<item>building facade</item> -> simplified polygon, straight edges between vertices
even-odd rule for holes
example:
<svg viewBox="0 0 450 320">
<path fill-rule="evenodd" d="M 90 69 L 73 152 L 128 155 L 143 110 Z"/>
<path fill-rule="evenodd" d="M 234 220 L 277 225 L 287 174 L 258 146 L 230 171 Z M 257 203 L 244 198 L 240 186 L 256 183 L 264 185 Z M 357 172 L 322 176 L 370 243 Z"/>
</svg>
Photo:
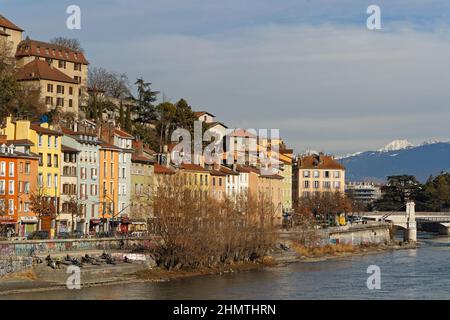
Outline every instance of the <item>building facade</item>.
<svg viewBox="0 0 450 320">
<path fill-rule="evenodd" d="M 293 172 L 293 192 L 294 202 L 303 197 L 307 197 L 324 193 L 338 192 L 343 193 L 345 192 L 345 167 L 337 161 L 331 156 L 320 153 L 321 154 L 304 155 L 299 157 L 294 164 Z"/>
</svg>

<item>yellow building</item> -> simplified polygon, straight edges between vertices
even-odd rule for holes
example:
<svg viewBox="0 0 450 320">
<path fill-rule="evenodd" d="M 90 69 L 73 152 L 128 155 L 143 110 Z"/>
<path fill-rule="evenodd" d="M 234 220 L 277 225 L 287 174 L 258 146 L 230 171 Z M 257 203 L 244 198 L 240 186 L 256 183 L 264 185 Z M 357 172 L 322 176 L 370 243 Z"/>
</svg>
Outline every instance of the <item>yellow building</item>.
<svg viewBox="0 0 450 320">
<path fill-rule="evenodd" d="M 23 30 L 19 27 L 6 18 L 0 14 L 0 40 L 5 39 L 10 47 L 12 51 L 13 56 L 15 51 L 15 50 L 20 42 L 22 41 Z"/>
<path fill-rule="evenodd" d="M 61 72 L 73 81 L 72 85 L 73 90 L 71 99 L 73 100 L 73 112 L 78 112 L 79 105 L 82 106 L 87 102 L 87 87 L 88 65 L 89 63 L 82 52 L 78 52 L 64 47 L 44 42 L 27 39 L 20 42 L 17 47 L 16 56 L 16 60 L 17 67 L 22 68 L 36 60 L 43 61 L 54 70 Z M 66 78 L 65 81 L 61 81 L 61 85 L 67 85 L 68 82 Z M 65 96 L 69 93 L 69 87 L 67 91 L 63 91 Z M 47 95 L 43 93 L 44 100 Z M 75 96 L 77 102 L 75 105 Z M 73 84 L 79 85 L 74 87 Z M 55 86 L 53 89 L 58 90 Z"/>
<path fill-rule="evenodd" d="M 79 98 L 79 92 L 80 86 L 76 81 L 48 63 L 48 62 L 41 60 L 33 60 L 18 70 L 16 76 L 16 80 L 26 85 L 32 90 L 39 90 L 41 94 L 41 98 L 47 107 L 47 110 L 52 110 L 56 108 L 63 112 L 69 112 L 74 114 L 78 114 Z"/>
<path fill-rule="evenodd" d="M 39 155 L 39 160 L 37 182 L 38 190 L 34 191 L 40 191 L 46 196 L 56 203 L 57 205 L 55 210 L 59 210 L 60 190 L 61 164 L 61 139 L 62 133 L 53 129 L 48 123 L 34 124 L 27 120 L 21 120 L 13 121 L 9 116 L 6 120 L 6 126 L 1 130 L 3 134 L 7 136 L 8 140 L 30 140 L 33 144 L 30 148 L 31 152 Z M 54 234 L 54 226 L 51 227 L 52 235 Z M 46 225 L 41 228 L 47 229 Z M 59 212 L 54 213 L 59 215 Z"/>
<path fill-rule="evenodd" d="M 183 184 L 185 186 L 194 192 L 202 198 L 206 198 L 208 194 L 210 189 L 210 185 L 211 175 L 209 171 L 203 167 L 195 164 L 181 164 L 180 169 L 182 174 Z"/>
</svg>

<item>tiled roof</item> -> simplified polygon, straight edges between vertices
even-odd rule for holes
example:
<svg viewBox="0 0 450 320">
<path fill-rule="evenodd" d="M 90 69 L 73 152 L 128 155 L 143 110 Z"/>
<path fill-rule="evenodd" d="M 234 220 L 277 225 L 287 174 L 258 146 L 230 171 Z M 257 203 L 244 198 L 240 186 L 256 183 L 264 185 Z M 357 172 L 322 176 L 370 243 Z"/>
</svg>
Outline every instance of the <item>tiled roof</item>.
<svg viewBox="0 0 450 320">
<path fill-rule="evenodd" d="M 0 26 L 3 27 L 10 29 L 23 32 L 24 30 L 19 27 L 13 23 L 5 17 L 4 16 L 0 14 Z"/>
<path fill-rule="evenodd" d="M 7 144 L 10 145 L 12 144 L 16 146 L 34 146 L 34 143 L 31 141 L 27 139 L 21 139 L 17 140 L 7 140 Z"/>
<path fill-rule="evenodd" d="M 212 122 L 210 123 L 206 123 L 206 127 L 209 129 L 214 127 L 217 126 L 223 126 L 224 128 L 228 128 L 227 126 L 220 122 Z"/>
<path fill-rule="evenodd" d="M 122 149 L 114 145 L 108 143 L 102 140 L 100 142 L 100 147 L 101 149 L 116 150 L 118 151 L 122 150 Z"/>
<path fill-rule="evenodd" d="M 201 165 L 191 164 L 183 163 L 182 165 L 181 163 L 180 169 L 190 171 L 195 171 L 208 172 L 210 171 L 206 169 L 200 166 Z"/>
<path fill-rule="evenodd" d="M 220 171 L 216 170 L 211 170 L 210 173 L 212 176 L 226 176 L 226 174 Z"/>
<path fill-rule="evenodd" d="M 239 175 L 239 173 L 228 168 L 224 166 L 221 166 L 220 169 L 220 171 L 228 175 Z"/>
<path fill-rule="evenodd" d="M 55 68 L 49 65 L 46 61 L 42 60 L 34 60 L 21 68 L 20 68 L 16 74 L 16 78 L 18 81 L 37 80 L 47 80 L 68 83 L 77 84 L 79 83 L 62 72 Z"/>
<path fill-rule="evenodd" d="M 47 128 L 42 127 L 36 124 L 32 124 L 31 123 L 30 128 L 38 133 L 50 135 L 62 136 L 63 135 L 62 132 L 61 132 Z"/>
<path fill-rule="evenodd" d="M 159 165 L 161 164 L 154 164 L 154 173 L 157 174 L 175 174 L 175 170 L 172 169 L 165 166 Z"/>
<path fill-rule="evenodd" d="M 155 161 L 145 156 L 132 154 L 131 161 L 132 159 L 132 162 L 149 163 L 154 163 Z"/>
<path fill-rule="evenodd" d="M 80 151 L 74 148 L 70 147 L 66 145 L 62 145 L 61 148 L 62 151 L 65 152 L 72 152 L 76 153 L 80 152 Z"/>
<path fill-rule="evenodd" d="M 242 129 L 238 129 L 229 134 L 229 136 L 236 137 L 256 138 L 257 136 L 252 133 Z"/>
<path fill-rule="evenodd" d="M 54 59 L 67 61 L 77 63 L 85 64 L 85 65 L 89 64 L 82 52 L 77 52 L 64 47 L 49 43 L 33 40 L 24 40 L 19 43 L 16 53 L 16 57 L 20 58 L 26 56 L 35 56 Z"/>
<path fill-rule="evenodd" d="M 321 154 L 319 155 L 313 155 L 303 156 L 299 158 L 298 163 L 299 169 L 326 169 L 345 170 L 345 167 L 337 161 L 331 156 Z"/>
<path fill-rule="evenodd" d="M 198 112 L 194 112 L 194 115 L 197 117 L 199 117 L 206 114 L 207 115 L 212 116 L 210 117 L 215 117 L 214 115 L 206 111 L 196 111 Z"/>
<path fill-rule="evenodd" d="M 127 138 L 132 139 L 134 138 L 134 136 L 125 131 L 119 129 L 115 129 L 114 133 L 119 136 L 123 138 Z"/>
</svg>

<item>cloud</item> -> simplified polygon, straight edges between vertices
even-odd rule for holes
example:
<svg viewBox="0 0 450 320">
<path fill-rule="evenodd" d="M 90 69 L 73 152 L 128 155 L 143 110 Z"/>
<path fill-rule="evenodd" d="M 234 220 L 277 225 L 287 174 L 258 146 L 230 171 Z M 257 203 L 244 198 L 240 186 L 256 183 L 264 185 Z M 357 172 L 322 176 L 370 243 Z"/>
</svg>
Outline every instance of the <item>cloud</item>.
<svg viewBox="0 0 450 320">
<path fill-rule="evenodd" d="M 165 35 L 148 35 L 132 42 L 106 46 L 103 50 L 115 54 L 92 56 L 94 62 L 118 70 L 126 70 L 134 77 L 143 75 L 174 100 L 184 96 L 196 108 L 209 110 L 231 126 L 254 127 L 278 127 L 288 143 L 299 151 L 308 146 L 336 153 L 358 150 L 363 147 L 373 149 L 400 135 L 405 138 L 424 140 L 430 137 L 449 138 L 449 133 L 444 121 L 450 117 L 448 85 L 450 78 L 445 66 L 450 65 L 450 43 L 446 32 L 422 32 L 408 26 L 397 26 L 395 30 L 376 32 L 360 27 L 328 25 L 318 26 L 286 26 L 273 25 L 245 29 L 209 36 Z"/>
<path fill-rule="evenodd" d="M 324 0 L 307 1 L 289 0 L 274 2 L 270 0 L 226 1 L 200 0 L 178 1 L 173 0 L 79 1 L 83 16 L 83 29 L 78 34 L 63 30 L 66 1 L 60 1 L 56 7 L 49 0 L 40 2 L 43 14 L 35 15 L 36 7 L 24 9 L 24 1 L 6 0 L 6 8 L 14 12 L 23 27 L 35 38 L 45 40 L 59 34 L 80 37 L 92 64 L 127 73 L 131 80 L 142 76 L 173 100 L 184 97 L 196 108 L 209 110 L 232 127 L 280 128 L 282 136 L 298 151 L 312 147 L 336 154 L 378 148 L 395 138 L 406 138 L 418 142 L 432 137 L 450 141 L 447 121 L 450 115 L 448 86 L 450 74 L 446 69 L 450 62 L 449 28 L 445 20 L 450 8 L 450 2 L 441 0 L 427 2 L 426 8 L 420 0 L 377 1 L 382 11 L 383 31 L 368 31 L 365 27 L 365 9 L 372 1 L 341 0 L 338 5 Z"/>
</svg>

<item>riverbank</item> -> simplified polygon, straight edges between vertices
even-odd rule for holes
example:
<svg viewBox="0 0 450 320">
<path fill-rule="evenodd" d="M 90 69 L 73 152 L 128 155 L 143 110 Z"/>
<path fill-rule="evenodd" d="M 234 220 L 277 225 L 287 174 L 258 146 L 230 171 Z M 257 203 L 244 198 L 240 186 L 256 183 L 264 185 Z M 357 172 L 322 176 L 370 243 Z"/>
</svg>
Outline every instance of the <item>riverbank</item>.
<svg viewBox="0 0 450 320">
<path fill-rule="evenodd" d="M 418 244 L 405 244 L 401 245 L 395 244 L 365 245 L 358 246 L 340 245 L 332 245 L 319 248 L 306 248 L 294 245 L 290 248 L 276 249 L 266 258 L 256 263 L 238 263 L 222 267 L 210 268 L 199 270 L 187 270 L 167 271 L 155 267 L 150 269 L 141 265 L 137 264 L 132 267 L 127 264 L 115 266 L 106 266 L 92 274 L 88 274 L 86 269 L 82 270 L 82 288 L 149 282 L 165 282 L 209 275 L 221 275 L 262 270 L 294 263 L 307 263 L 381 253 L 394 250 L 417 248 Z M 0 278 L 0 297 L 3 295 L 66 289 L 66 279 L 68 275 L 64 269 L 56 271 L 41 265 L 38 270 L 34 269 L 18 274 Z"/>
</svg>

